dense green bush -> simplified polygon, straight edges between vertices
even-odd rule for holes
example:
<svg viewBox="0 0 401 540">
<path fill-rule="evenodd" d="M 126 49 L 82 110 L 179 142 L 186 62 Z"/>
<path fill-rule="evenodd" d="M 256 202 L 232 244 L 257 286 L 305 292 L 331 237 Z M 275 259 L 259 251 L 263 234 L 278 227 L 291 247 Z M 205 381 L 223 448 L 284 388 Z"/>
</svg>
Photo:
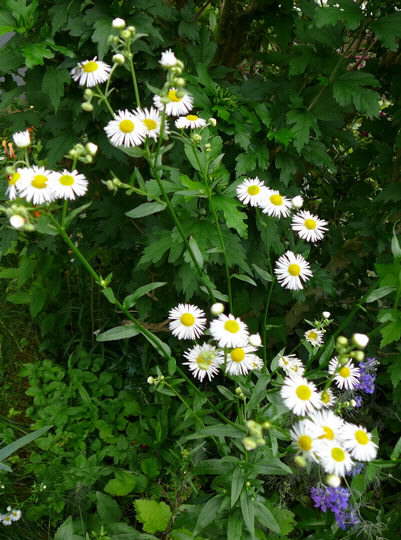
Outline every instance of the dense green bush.
<svg viewBox="0 0 401 540">
<path fill-rule="evenodd" d="M 30 163 L 60 169 L 72 166 L 71 147 L 93 141 L 100 149 L 92 163 L 79 163 L 79 169 L 90 181 L 89 193 L 64 220 L 61 204 L 28 211 L 33 231 L 17 232 L 8 225 L 10 202 L 3 205 L 0 277 L 7 280 L 7 302 L 27 308 L 39 335 L 37 359 L 23 366 L 17 382 L 32 400 L 24 418 L 36 428 L 51 424 L 54 428 L 28 454 L 15 459 L 15 476 L 4 476 L 5 496 L 24 503 L 24 520 L 6 531 L 30 539 L 29 520 L 37 524 L 48 539 L 64 520 L 54 539 L 84 538 L 86 532 L 103 539 L 154 538 L 272 538 L 396 538 L 399 525 L 396 466 L 398 462 L 401 311 L 401 250 L 399 244 L 400 159 L 398 66 L 401 19 L 397 3 L 342 1 L 333 2 L 286 1 L 165 2 L 6 0 L 0 10 L 0 32 L 16 32 L 1 52 L 0 129 L 8 142 L 14 132 L 34 127 Z M 278 394 L 283 380 L 276 367 L 282 351 L 297 351 L 319 378 L 335 348 L 335 337 L 363 331 L 371 337 L 368 353 L 379 358 L 378 389 L 361 410 L 346 413 L 348 420 L 378 429 L 381 456 L 352 479 L 352 490 L 363 519 L 358 529 L 343 533 L 309 500 L 309 489 L 319 478 L 295 470 L 288 442 L 289 415 Z M 149 106 L 166 79 L 159 64 L 160 52 L 171 47 L 185 65 L 186 85 L 202 118 L 217 118 L 201 131 L 200 141 L 184 135 L 123 152 L 110 144 L 103 128 L 111 117 L 103 99 L 93 99 L 94 113 L 82 111 L 83 93 L 69 73 L 79 61 L 96 57 L 112 63 L 111 21 L 118 16 L 135 26 L 134 61 L 142 105 Z M 188 300 L 208 310 L 214 300 L 222 300 L 262 338 L 265 367 L 258 375 L 222 377 L 200 384 L 179 367 L 184 346 L 166 333 L 169 309 Z M 326 239 L 313 247 L 288 235 L 288 224 L 239 203 L 235 189 L 244 177 L 257 177 L 290 198 L 302 194 L 307 209 L 329 222 Z M 311 260 L 313 276 L 305 289 L 290 293 L 274 279 L 273 263 L 289 248 Z M 115 71 L 111 101 L 114 111 L 138 106 L 127 63 Z M 332 312 L 333 336 L 317 351 L 302 339 L 309 320 L 320 320 L 321 311 Z M 263 433 L 266 444 L 248 452 L 242 444 L 248 419 L 274 426 Z M 7 444 L 17 435 L 8 422 L 1 435 Z M 6 145 L 4 183 L 14 161 Z M 16 86 L 13 75 L 25 66 L 22 86 Z M 53 218 L 60 218 L 61 228 L 54 228 Z M 148 376 L 159 384 L 147 384 Z"/>
</svg>

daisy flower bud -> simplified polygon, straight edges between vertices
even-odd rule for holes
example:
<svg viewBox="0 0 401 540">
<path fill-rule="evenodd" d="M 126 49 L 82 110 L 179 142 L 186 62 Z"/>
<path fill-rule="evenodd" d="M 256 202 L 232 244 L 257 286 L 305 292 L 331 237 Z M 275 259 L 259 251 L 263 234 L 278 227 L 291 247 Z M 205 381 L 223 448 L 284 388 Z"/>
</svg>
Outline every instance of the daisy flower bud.
<svg viewBox="0 0 401 540">
<path fill-rule="evenodd" d="M 352 337 L 353 344 L 362 349 L 364 349 L 366 347 L 369 341 L 369 337 L 367 335 L 358 333 L 354 333 Z"/>
<path fill-rule="evenodd" d="M 246 450 L 250 451 L 256 449 L 257 445 L 255 441 L 250 437 L 245 437 L 242 441 L 244 446 Z"/>
<path fill-rule="evenodd" d="M 124 56 L 122 54 L 118 53 L 119 54 L 115 54 L 112 58 L 114 64 L 116 64 L 120 65 L 124 64 L 125 60 Z"/>
<path fill-rule="evenodd" d="M 364 352 L 359 350 L 360 351 L 354 351 L 353 358 L 359 362 L 361 362 L 363 361 L 365 356 Z"/>
<path fill-rule="evenodd" d="M 303 199 L 301 196 L 295 196 L 291 201 L 292 207 L 298 209 L 302 208 L 304 200 Z"/>
<path fill-rule="evenodd" d="M 322 315 L 325 319 L 329 319 L 331 315 L 331 313 L 327 311 L 324 311 L 322 314 Z"/>
<path fill-rule="evenodd" d="M 337 339 L 337 345 L 341 347 L 347 346 L 348 344 L 348 340 L 347 338 L 343 336 L 339 336 Z"/>
<path fill-rule="evenodd" d="M 214 118 L 212 117 L 207 120 L 209 121 L 207 121 L 210 126 L 215 127 L 217 124 L 217 120 Z"/>
<path fill-rule="evenodd" d="M 197 143 L 201 142 L 202 138 L 201 135 L 197 134 L 193 134 L 191 137 L 192 140 L 196 143 Z"/>
<path fill-rule="evenodd" d="M 259 334 L 257 333 L 258 334 L 253 334 L 249 336 L 249 340 L 248 341 L 251 346 L 256 347 L 260 347 L 262 344 L 261 338 Z"/>
<path fill-rule="evenodd" d="M 116 29 L 124 29 L 126 25 L 126 23 L 124 19 L 120 18 L 114 18 L 112 22 L 112 27 Z"/>
<path fill-rule="evenodd" d="M 90 142 L 85 145 L 85 148 L 90 155 L 95 156 L 98 150 L 98 146 L 95 144 Z"/>
<path fill-rule="evenodd" d="M 301 468 L 305 468 L 307 464 L 306 460 L 303 456 L 297 455 L 299 456 L 295 456 L 294 461 L 294 462 L 297 466 Z"/>
<path fill-rule="evenodd" d="M 126 29 L 121 32 L 121 37 L 124 39 L 129 39 L 131 36 L 131 32 L 127 29 Z"/>
<path fill-rule="evenodd" d="M 217 316 L 223 313 L 224 311 L 224 305 L 221 303 L 215 303 L 211 306 L 210 310 L 212 314 Z"/>
<path fill-rule="evenodd" d="M 332 474 L 328 474 L 325 479 L 325 483 L 331 487 L 332 487 L 336 488 L 340 486 L 341 482 L 341 478 L 339 476 Z"/>
<path fill-rule="evenodd" d="M 26 131 L 17 132 L 12 135 L 13 140 L 16 146 L 20 148 L 25 148 L 29 146 L 31 142 L 30 139 L 30 135 L 28 130 L 24 130 Z"/>
<path fill-rule="evenodd" d="M 15 214 L 16 215 L 13 215 L 9 218 L 9 222 L 12 227 L 16 229 L 20 229 L 21 228 L 25 225 L 26 221 L 27 220 L 23 217 Z"/>
<path fill-rule="evenodd" d="M 155 381 L 154 377 L 151 376 L 147 378 L 147 383 L 151 385 L 154 384 Z"/>
<path fill-rule="evenodd" d="M 94 108 L 92 104 L 88 102 L 83 102 L 81 105 L 82 110 L 84 110 L 86 112 L 92 112 Z"/>
<path fill-rule="evenodd" d="M 175 55 L 171 49 L 165 50 L 167 51 L 162 52 L 161 58 L 159 62 L 161 66 L 167 68 L 171 68 L 175 67 L 177 63 L 177 59 Z"/>
<path fill-rule="evenodd" d="M 86 100 L 90 100 L 93 96 L 93 92 L 90 88 L 86 88 L 84 92 L 84 96 Z"/>
<path fill-rule="evenodd" d="M 129 25 L 127 29 L 133 36 L 136 32 L 136 27 L 132 25 L 131 25 L 130 26 Z"/>
<path fill-rule="evenodd" d="M 186 82 L 184 78 L 181 77 L 173 79 L 173 83 L 178 87 L 184 87 L 186 84 Z"/>
</svg>

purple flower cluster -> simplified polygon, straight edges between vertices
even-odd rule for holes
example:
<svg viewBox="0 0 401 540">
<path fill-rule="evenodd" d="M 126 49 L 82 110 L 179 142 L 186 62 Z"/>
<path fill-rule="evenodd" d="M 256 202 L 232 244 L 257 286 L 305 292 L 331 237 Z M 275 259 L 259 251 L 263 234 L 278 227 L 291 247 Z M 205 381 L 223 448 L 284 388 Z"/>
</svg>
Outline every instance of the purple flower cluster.
<svg viewBox="0 0 401 540">
<path fill-rule="evenodd" d="M 314 506 L 324 512 L 330 510 L 333 514 L 340 529 L 345 529 L 360 522 L 355 510 L 349 506 L 350 491 L 348 489 L 340 487 L 313 487 L 310 492 L 310 496 L 314 503 Z"/>
<path fill-rule="evenodd" d="M 360 474 L 364 469 L 365 468 L 365 464 L 363 463 L 355 463 L 351 470 L 347 473 L 346 474 L 347 476 L 351 476 L 353 477 Z"/>
<path fill-rule="evenodd" d="M 355 389 L 366 394 L 373 394 L 375 390 L 375 382 L 376 376 L 377 362 L 375 358 L 368 358 L 364 361 L 360 362 L 358 366 L 360 371 L 359 381 Z M 363 402 L 361 396 L 357 395 L 354 398 L 357 403 L 355 407 L 361 407 Z"/>
</svg>

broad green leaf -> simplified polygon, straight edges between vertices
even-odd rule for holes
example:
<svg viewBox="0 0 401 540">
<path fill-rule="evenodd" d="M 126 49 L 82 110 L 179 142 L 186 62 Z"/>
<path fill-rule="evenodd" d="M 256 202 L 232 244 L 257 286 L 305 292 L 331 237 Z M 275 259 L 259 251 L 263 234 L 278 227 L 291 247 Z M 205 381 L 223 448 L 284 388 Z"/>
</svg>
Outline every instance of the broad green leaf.
<svg viewBox="0 0 401 540">
<path fill-rule="evenodd" d="M 244 274 L 232 274 L 231 278 L 232 277 L 250 284 L 250 285 L 257 286 L 257 284 L 253 279 L 248 276 Z"/>
<path fill-rule="evenodd" d="M 118 326 L 101 333 L 96 336 L 96 341 L 101 342 L 112 341 L 131 338 L 139 334 L 139 330 L 135 326 L 131 324 L 126 325 Z"/>
<path fill-rule="evenodd" d="M 399 384 L 401 380 L 401 358 L 399 357 L 395 357 L 392 364 L 388 369 L 393 388 L 396 388 Z"/>
<path fill-rule="evenodd" d="M 230 500 L 231 506 L 233 508 L 241 494 L 246 478 L 245 474 L 242 468 L 240 466 L 235 468 L 231 478 L 231 498 Z"/>
<path fill-rule="evenodd" d="M 54 537 L 54 540 L 82 540 L 82 537 L 74 534 L 72 516 L 69 516 L 60 526 L 57 530 Z"/>
<path fill-rule="evenodd" d="M 252 266 L 254 269 L 256 273 L 261 279 L 267 282 L 269 282 L 273 281 L 273 277 L 270 273 L 256 265 L 257 264 L 252 264 Z"/>
<path fill-rule="evenodd" d="M 312 113 L 308 111 L 304 110 L 292 110 L 287 113 L 287 122 L 292 126 L 291 130 L 294 136 L 294 145 L 299 153 L 308 141 L 309 141 L 311 130 L 318 131 L 316 119 Z"/>
<path fill-rule="evenodd" d="M 22 47 L 22 52 L 25 58 L 25 62 L 28 69 L 30 69 L 38 65 L 43 65 L 45 60 L 45 59 L 49 59 L 54 57 L 54 53 L 49 46 L 49 43 L 45 42 L 38 43 L 29 43 Z"/>
<path fill-rule="evenodd" d="M 51 103 L 55 111 L 59 108 L 60 101 L 64 94 L 64 85 L 70 82 L 71 78 L 68 71 L 65 69 L 61 69 L 54 66 L 48 66 L 45 73 L 43 78 L 41 87 L 44 94 L 49 97 Z"/>
<path fill-rule="evenodd" d="M 391 322 L 381 329 L 380 332 L 382 336 L 382 339 L 380 343 L 380 348 L 384 347 L 389 344 L 398 341 L 401 337 L 401 319 L 398 319 L 392 322 Z"/>
<path fill-rule="evenodd" d="M 7 301 L 11 303 L 18 304 L 29 304 L 31 301 L 31 296 L 30 292 L 24 291 L 21 291 L 7 295 L 6 300 Z"/>
<path fill-rule="evenodd" d="M 212 203 L 217 211 L 222 211 L 228 228 L 234 228 L 241 237 L 246 238 L 247 234 L 247 224 L 245 224 L 246 214 L 238 208 L 240 204 L 236 199 L 222 195 L 217 195 L 212 197 Z"/>
<path fill-rule="evenodd" d="M 333 86 L 333 96 L 338 103 L 343 106 L 354 105 L 359 112 L 367 114 L 370 117 L 377 116 L 380 110 L 379 103 L 380 95 L 375 91 L 365 87 L 369 86 L 378 87 L 379 83 L 375 77 L 369 73 L 358 71 L 345 72 L 335 80 Z"/>
<path fill-rule="evenodd" d="M 108 42 L 108 38 L 112 31 L 112 19 L 103 17 L 99 19 L 95 22 L 95 30 L 92 36 L 92 41 L 97 43 L 98 53 L 99 59 L 103 59 L 104 56 L 107 52 L 110 46 Z"/>
<path fill-rule="evenodd" d="M 242 518 L 239 512 L 234 512 L 229 515 L 227 523 L 227 540 L 238 540 L 242 538 L 243 522 Z"/>
<path fill-rule="evenodd" d="M 396 51 L 398 46 L 398 41 L 401 36 L 401 13 L 394 13 L 380 18 L 380 19 L 371 23 L 371 27 L 379 39 L 385 47 L 393 51 Z"/>
<path fill-rule="evenodd" d="M 366 298 L 365 301 L 366 303 L 370 303 L 378 300 L 390 294 L 396 290 L 396 288 L 387 286 L 385 287 L 381 287 L 372 291 Z"/>
<path fill-rule="evenodd" d="M 157 478 L 160 474 L 160 464 L 157 458 L 153 456 L 149 456 L 151 457 L 145 458 L 143 459 L 140 464 L 141 469 L 144 474 L 148 477 L 152 479 Z"/>
<path fill-rule="evenodd" d="M 244 435 L 244 431 L 242 431 L 233 426 L 224 424 L 217 424 L 212 426 L 207 426 L 204 428 L 198 430 L 194 433 L 185 437 L 186 440 L 191 440 L 196 439 L 216 436 L 217 437 L 242 438 Z"/>
<path fill-rule="evenodd" d="M 143 286 L 139 287 L 135 292 L 128 296 L 124 299 L 123 304 L 125 308 L 129 309 L 135 305 L 137 300 L 151 291 L 166 285 L 166 282 L 154 282 Z"/>
<path fill-rule="evenodd" d="M 390 456 L 390 459 L 394 460 L 398 458 L 400 458 L 399 457 L 401 453 L 401 437 L 400 437 L 394 447 Z"/>
<path fill-rule="evenodd" d="M 119 521 L 122 517 L 122 513 L 117 502 L 113 498 L 102 493 L 98 491 L 96 493 L 96 507 L 97 513 L 100 517 L 103 524 L 115 523 Z"/>
<path fill-rule="evenodd" d="M 236 158 L 236 171 L 237 175 L 249 175 L 253 172 L 256 167 L 256 155 L 251 150 L 249 152 L 238 154 Z"/>
<path fill-rule="evenodd" d="M 204 262 L 202 254 L 196 241 L 194 237 L 190 236 L 188 243 L 194 257 L 197 263 L 200 268 L 203 268 Z"/>
<path fill-rule="evenodd" d="M 253 538 L 255 531 L 255 502 L 251 500 L 247 492 L 248 491 L 243 490 L 241 494 L 240 499 L 240 504 L 242 516 L 246 526 L 248 530 Z"/>
<path fill-rule="evenodd" d="M 198 518 L 194 530 L 194 535 L 200 531 L 215 521 L 223 500 L 224 496 L 222 495 L 216 495 L 203 504 L 198 516 Z"/>
<path fill-rule="evenodd" d="M 136 479 L 134 475 L 127 471 L 116 471 L 114 479 L 109 480 L 103 490 L 113 496 L 123 496 L 127 495 L 133 491 L 135 487 L 136 483 Z M 113 521 L 118 521 L 119 517 L 118 519 Z"/>
<path fill-rule="evenodd" d="M 194 169 L 201 173 L 206 170 L 207 162 L 207 158 L 205 153 L 199 150 L 190 144 L 184 144 L 184 151 L 187 158 L 190 163 Z"/>
<path fill-rule="evenodd" d="M 38 438 L 48 431 L 52 426 L 46 426 L 39 429 L 20 438 L 6 446 L 0 449 L 0 463 L 6 459 L 11 455 L 21 448 Z"/>
<path fill-rule="evenodd" d="M 140 218 L 157 213 L 163 211 L 166 207 L 165 203 L 153 202 L 143 203 L 134 209 L 129 211 L 124 214 L 131 218 L 136 219 Z"/>
<path fill-rule="evenodd" d="M 134 505 L 135 507 L 137 520 L 143 524 L 144 531 L 152 534 L 156 532 L 162 532 L 167 529 L 172 515 L 169 506 L 165 503 L 147 499 L 139 499 L 134 501 Z"/>
<path fill-rule="evenodd" d="M 268 509 L 266 505 L 259 501 L 255 501 L 254 504 L 255 510 L 255 514 L 256 518 L 262 526 L 266 527 L 278 534 L 280 534 L 280 527 L 277 521 L 270 510 Z"/>
</svg>

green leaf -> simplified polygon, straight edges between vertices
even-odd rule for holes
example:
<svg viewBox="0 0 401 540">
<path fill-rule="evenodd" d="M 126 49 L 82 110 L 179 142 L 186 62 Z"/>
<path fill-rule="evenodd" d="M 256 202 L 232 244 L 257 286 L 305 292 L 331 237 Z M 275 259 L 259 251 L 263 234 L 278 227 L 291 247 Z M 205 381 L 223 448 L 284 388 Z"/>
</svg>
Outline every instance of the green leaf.
<svg viewBox="0 0 401 540">
<path fill-rule="evenodd" d="M 270 504 L 269 508 L 274 518 L 277 522 L 279 526 L 281 535 L 287 535 L 293 531 L 297 523 L 295 519 L 295 514 L 289 510 L 285 508 L 278 506 L 275 504 Z"/>
<path fill-rule="evenodd" d="M 44 94 L 48 96 L 53 107 L 56 112 L 58 108 L 60 101 L 64 94 L 64 85 L 70 82 L 71 78 L 67 70 L 58 68 L 54 66 L 48 66 L 43 78 L 41 87 Z"/>
<path fill-rule="evenodd" d="M 280 527 L 277 521 L 270 510 L 260 501 L 256 501 L 254 504 L 255 508 L 255 514 L 256 518 L 262 526 L 266 527 L 278 534 L 280 534 Z"/>
<path fill-rule="evenodd" d="M 21 291 L 7 295 L 6 300 L 7 301 L 14 304 L 30 304 L 31 300 L 31 297 L 30 292 L 22 291 Z"/>
<path fill-rule="evenodd" d="M 391 381 L 394 388 L 396 388 L 399 384 L 401 380 L 401 358 L 399 357 L 394 359 L 392 364 L 388 369 Z"/>
<path fill-rule="evenodd" d="M 390 454 L 390 459 L 394 460 L 398 458 L 400 456 L 401 452 L 401 437 L 400 437 L 397 442 L 392 451 L 391 456 Z"/>
<path fill-rule="evenodd" d="M 112 341 L 130 338 L 135 336 L 140 333 L 138 329 L 132 324 L 128 324 L 126 325 L 118 326 L 101 333 L 96 336 L 96 341 L 101 342 Z"/>
<path fill-rule="evenodd" d="M 29 43 L 22 47 L 22 52 L 25 58 L 25 62 L 28 69 L 30 69 L 38 65 L 44 65 L 44 59 L 49 59 L 54 57 L 54 53 L 49 46 L 49 42 L 41 42 L 39 43 Z"/>
<path fill-rule="evenodd" d="M 255 530 L 255 512 L 254 501 L 251 501 L 246 491 L 242 491 L 240 498 L 240 505 L 243 518 L 246 526 L 252 537 L 254 536 Z"/>
<path fill-rule="evenodd" d="M 369 73 L 358 71 L 346 72 L 336 79 L 333 85 L 333 96 L 338 103 L 343 106 L 354 105 L 359 112 L 367 114 L 370 117 L 377 116 L 380 110 L 379 103 L 380 96 L 377 92 L 364 87 L 369 86 L 379 87 L 379 83 L 375 77 Z"/>
<path fill-rule="evenodd" d="M 156 457 L 151 456 L 142 460 L 140 466 L 143 473 L 148 477 L 152 479 L 157 478 L 160 474 L 160 464 Z"/>
<path fill-rule="evenodd" d="M 398 238 L 396 234 L 395 229 L 396 226 L 394 224 L 391 245 L 391 249 L 394 259 L 398 260 L 401 259 L 401 247 Z"/>
<path fill-rule="evenodd" d="M 144 531 L 152 534 L 156 532 L 162 532 L 167 529 L 172 515 L 169 506 L 163 502 L 158 502 L 148 499 L 139 499 L 134 501 L 134 508 L 135 506 L 137 520 L 143 524 Z"/>
<path fill-rule="evenodd" d="M 46 426 L 39 429 L 20 438 L 8 445 L 0 449 L 0 463 L 6 459 L 11 455 L 21 448 L 38 438 L 48 431 L 52 426 Z"/>
<path fill-rule="evenodd" d="M 237 175 L 249 175 L 253 172 L 256 167 L 256 154 L 252 152 L 245 153 L 240 153 L 236 158 L 236 171 Z"/>
<path fill-rule="evenodd" d="M 100 517 L 103 524 L 115 523 L 119 521 L 122 517 L 122 513 L 117 502 L 112 498 L 98 491 L 96 493 L 96 500 L 97 502 L 96 507 L 97 513 Z"/>
<path fill-rule="evenodd" d="M 254 286 L 257 286 L 257 283 L 251 278 L 245 274 L 232 274 L 231 278 L 235 278 L 250 284 Z"/>
<path fill-rule="evenodd" d="M 316 7 L 315 15 L 314 20 L 315 18 L 315 24 L 317 28 L 321 28 L 328 25 L 335 25 L 341 18 L 341 11 L 336 7 L 326 6 L 321 7 Z"/>
<path fill-rule="evenodd" d="M 253 267 L 255 271 L 262 280 L 266 282 L 270 282 L 273 281 L 273 277 L 270 273 L 256 265 L 257 264 L 252 264 L 252 268 Z"/>
<path fill-rule="evenodd" d="M 129 211 L 124 214 L 131 218 L 136 219 L 140 218 L 157 213 L 164 210 L 167 206 L 163 203 L 155 202 L 148 203 L 144 203 L 140 205 L 134 209 Z"/>
<path fill-rule="evenodd" d="M 138 299 L 152 291 L 163 286 L 167 284 L 166 282 L 154 282 L 140 287 L 132 294 L 128 296 L 124 299 L 123 304 L 126 309 L 129 309 L 135 305 Z"/>
<path fill-rule="evenodd" d="M 380 347 L 382 348 L 391 343 L 398 341 L 401 337 L 401 320 L 400 318 L 388 324 L 384 327 L 379 330 L 382 336 L 382 339 L 380 343 Z"/>
<path fill-rule="evenodd" d="M 187 158 L 190 163 L 194 169 L 200 172 L 204 171 L 207 165 L 207 158 L 205 154 L 197 149 L 191 144 L 184 144 L 184 151 Z"/>
<path fill-rule="evenodd" d="M 241 494 L 246 478 L 244 472 L 240 466 L 235 468 L 233 474 L 231 478 L 231 500 L 230 498 L 231 507 L 233 508 Z"/>
<path fill-rule="evenodd" d="M 197 263 L 200 268 L 203 268 L 204 262 L 202 254 L 196 241 L 194 237 L 191 236 L 189 239 L 189 246 L 195 259 Z"/>
<path fill-rule="evenodd" d="M 54 537 L 54 540 L 71 540 L 80 539 L 83 537 L 78 537 L 74 535 L 73 526 L 72 516 L 69 516 L 60 526 L 57 530 Z"/>
<path fill-rule="evenodd" d="M 186 440 L 191 440 L 196 439 L 216 436 L 217 437 L 242 438 L 245 432 L 238 429 L 233 426 L 224 424 L 215 424 L 217 425 L 207 426 L 185 437 Z"/>
<path fill-rule="evenodd" d="M 304 110 L 292 110 L 287 113 L 287 122 L 292 125 L 291 130 L 294 136 L 294 145 L 299 153 L 305 145 L 309 140 L 311 130 L 318 131 L 316 119 L 312 113 L 308 111 Z"/>
<path fill-rule="evenodd" d="M 385 287 L 381 287 L 372 291 L 366 298 L 365 301 L 366 303 L 370 303 L 378 300 L 390 294 L 396 290 L 396 288 L 394 287 L 387 286 Z"/>
<path fill-rule="evenodd" d="M 112 19 L 106 18 L 103 17 L 97 20 L 94 25 L 95 29 L 94 33 L 92 35 L 92 41 L 97 43 L 98 53 L 99 59 L 103 59 L 104 56 L 109 49 L 108 37 L 112 32 Z"/>
<path fill-rule="evenodd" d="M 396 51 L 398 47 L 398 40 L 401 36 L 401 13 L 392 13 L 394 14 L 387 15 L 383 17 L 378 20 L 371 23 L 371 27 L 380 41 L 382 42 L 385 47 L 393 51 Z"/>
<path fill-rule="evenodd" d="M 230 514 L 228 518 L 227 525 L 227 540 L 239 540 L 242 538 L 243 522 L 241 515 L 237 512 Z"/>
<path fill-rule="evenodd" d="M 198 517 L 194 530 L 194 535 L 200 531 L 215 521 L 223 500 L 225 496 L 221 495 L 216 495 L 203 504 Z"/>
<path fill-rule="evenodd" d="M 116 496 L 123 496 L 127 495 L 133 491 L 135 487 L 136 483 L 136 478 L 132 473 L 125 471 L 116 471 L 114 479 L 109 480 L 103 490 L 111 495 Z"/>
<path fill-rule="evenodd" d="M 215 195 L 212 199 L 212 203 L 217 211 L 222 211 L 228 228 L 234 228 L 241 237 L 246 238 L 247 234 L 247 225 L 245 222 L 246 214 L 239 209 L 240 203 L 233 198 L 221 195 Z"/>
</svg>

